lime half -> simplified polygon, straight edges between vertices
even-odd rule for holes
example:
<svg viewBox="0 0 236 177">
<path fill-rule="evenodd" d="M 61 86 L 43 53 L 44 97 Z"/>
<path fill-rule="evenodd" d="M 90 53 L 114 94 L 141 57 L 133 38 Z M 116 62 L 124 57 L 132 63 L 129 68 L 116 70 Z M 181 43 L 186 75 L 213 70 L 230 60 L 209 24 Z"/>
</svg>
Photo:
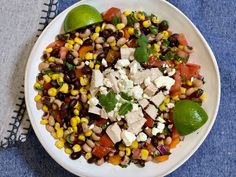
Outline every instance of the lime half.
<svg viewBox="0 0 236 177">
<path fill-rule="evenodd" d="M 182 135 L 187 135 L 195 131 L 205 124 L 205 123 L 208 119 L 208 115 L 207 114 L 201 106 L 197 103 L 190 100 L 181 100 L 176 103 L 173 116 L 174 124 L 178 132 Z"/>
<path fill-rule="evenodd" d="M 101 15 L 97 9 L 89 5 L 88 5 L 84 4 L 86 5 L 81 5 L 76 7 L 69 12 L 66 17 L 64 21 L 64 31 L 66 32 L 70 32 L 75 30 L 81 28 L 97 23 L 102 22 L 103 20 Z"/>
</svg>

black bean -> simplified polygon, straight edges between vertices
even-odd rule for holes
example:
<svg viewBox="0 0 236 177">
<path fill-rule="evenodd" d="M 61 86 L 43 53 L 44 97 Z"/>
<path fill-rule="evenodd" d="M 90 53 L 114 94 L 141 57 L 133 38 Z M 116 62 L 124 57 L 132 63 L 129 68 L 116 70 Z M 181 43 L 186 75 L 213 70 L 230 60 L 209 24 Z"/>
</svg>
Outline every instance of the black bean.
<svg viewBox="0 0 236 177">
<path fill-rule="evenodd" d="M 118 38 L 122 38 L 124 35 L 122 32 L 118 32 Z"/>
<path fill-rule="evenodd" d="M 198 90 L 194 92 L 194 96 L 197 98 L 198 98 L 202 95 L 204 91 L 202 89 L 198 89 Z"/>
<path fill-rule="evenodd" d="M 152 142 L 153 146 L 157 147 L 158 145 L 158 138 L 154 137 L 151 138 L 151 144 Z"/>
<path fill-rule="evenodd" d="M 53 71 L 56 72 L 62 72 L 63 70 L 63 65 L 59 64 L 50 64 L 49 68 Z"/>
<path fill-rule="evenodd" d="M 51 83 L 52 86 L 56 88 L 60 87 L 59 86 L 56 80 L 52 80 Z"/>
<path fill-rule="evenodd" d="M 68 74 L 64 74 L 64 81 L 68 83 L 71 83 L 71 80 Z"/>
<path fill-rule="evenodd" d="M 79 79 L 78 81 L 77 79 L 73 82 L 74 84 L 75 89 L 79 89 L 81 87 L 81 83 L 80 85 Z"/>
<path fill-rule="evenodd" d="M 77 144 L 82 145 L 84 144 L 84 141 L 80 140 L 79 141 L 78 139 Z"/>
<path fill-rule="evenodd" d="M 66 56 L 66 58 L 67 62 L 73 64 L 74 57 L 69 51 Z"/>
<path fill-rule="evenodd" d="M 83 43 L 84 46 L 89 46 L 93 44 L 93 40 L 91 39 L 86 39 Z"/>
<path fill-rule="evenodd" d="M 44 53 L 42 57 L 43 59 L 47 59 L 48 58 L 48 54 L 46 53 Z"/>
<path fill-rule="evenodd" d="M 74 160 L 75 160 L 81 157 L 82 153 L 81 155 L 81 152 L 73 152 L 70 156 L 71 159 Z"/>
<path fill-rule="evenodd" d="M 58 36 L 57 34 L 57 39 L 63 41 L 64 41 L 68 38 L 63 34 L 59 34 Z"/>
<path fill-rule="evenodd" d="M 179 34 L 174 34 L 172 35 L 168 38 L 168 39 L 170 43 L 169 46 L 172 47 L 176 47 L 174 46 L 178 47 L 179 43 L 177 39 L 178 35 Z"/>
<path fill-rule="evenodd" d="M 45 90 L 44 88 L 43 92 L 43 96 L 48 96 L 48 90 Z"/>
<path fill-rule="evenodd" d="M 54 48 L 56 49 L 53 49 L 51 53 L 49 54 L 54 57 L 59 58 L 59 53 L 60 49 L 58 48 Z"/>
<path fill-rule="evenodd" d="M 108 161 L 109 157 L 109 155 L 108 155 L 104 157 L 104 161 Z"/>
<path fill-rule="evenodd" d="M 73 70 L 68 73 L 68 74 L 71 80 L 73 81 L 76 77 L 75 72 Z"/>
<path fill-rule="evenodd" d="M 82 73 L 85 74 L 91 74 L 92 72 L 92 70 L 89 66 L 85 65 L 82 69 Z"/>
<path fill-rule="evenodd" d="M 65 94 L 64 94 L 60 92 L 58 92 L 57 97 L 59 100 L 64 101 L 65 97 Z"/>
<path fill-rule="evenodd" d="M 104 52 L 102 52 L 98 54 L 97 59 L 98 61 L 102 61 L 102 59 L 104 59 L 106 57 Z"/>
<path fill-rule="evenodd" d="M 150 33 L 150 29 L 148 28 L 143 27 L 141 30 L 145 35 L 149 34 Z"/>
<path fill-rule="evenodd" d="M 78 133 L 83 133 L 83 129 L 81 124 L 79 124 L 78 123 L 77 128 Z M 83 141 L 83 143 L 84 143 L 84 142 Z"/>
<path fill-rule="evenodd" d="M 69 107 L 69 104 L 67 103 L 62 103 L 61 108 L 62 111 L 65 110 L 67 111 Z"/>
<path fill-rule="evenodd" d="M 65 146 L 71 148 L 73 147 L 73 144 L 68 143 L 70 142 L 65 142 Z M 68 136 L 69 136 L 69 135 L 68 134 Z"/>
<path fill-rule="evenodd" d="M 91 158 L 86 161 L 91 164 L 91 163 L 95 163 L 97 160 L 98 159 L 94 156 L 91 157 Z"/>
<path fill-rule="evenodd" d="M 112 32 L 112 30 L 108 29 L 106 29 L 101 32 L 101 37 L 107 38 L 111 36 Z"/>
<path fill-rule="evenodd" d="M 163 31 L 168 30 L 169 26 L 168 22 L 165 20 L 163 20 L 159 25 L 159 31 Z"/>
<path fill-rule="evenodd" d="M 39 73 L 37 77 L 38 81 L 44 80 L 43 79 L 43 74 L 41 73 Z"/>
<path fill-rule="evenodd" d="M 145 161 L 143 160 L 139 160 L 138 163 L 139 166 L 141 167 L 145 167 Z"/>
<path fill-rule="evenodd" d="M 75 108 L 73 107 L 77 104 L 77 100 L 75 99 L 74 99 L 72 100 L 71 100 L 70 104 L 70 108 Z"/>
<path fill-rule="evenodd" d="M 80 117 L 84 117 L 88 116 L 88 110 L 86 109 L 81 109 L 80 112 Z"/>
</svg>

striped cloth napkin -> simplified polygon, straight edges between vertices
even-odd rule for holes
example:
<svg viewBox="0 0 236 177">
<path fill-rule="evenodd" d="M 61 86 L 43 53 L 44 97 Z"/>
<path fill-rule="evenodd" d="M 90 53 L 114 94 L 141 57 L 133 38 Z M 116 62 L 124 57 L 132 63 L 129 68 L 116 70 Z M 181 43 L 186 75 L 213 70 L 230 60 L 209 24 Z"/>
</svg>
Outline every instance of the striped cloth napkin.
<svg viewBox="0 0 236 177">
<path fill-rule="evenodd" d="M 19 142 L 25 141 L 30 128 L 30 124 L 26 110 L 23 88 L 25 66 L 30 52 L 37 38 L 45 27 L 57 14 L 58 0 L 37 0 L 39 1 L 31 0 L 24 1 L 18 0 L 11 0 L 9 1 L 5 0 L 0 7 L 0 50 L 1 48 L 0 57 L 0 96 L 1 100 L 0 109 L 0 147 L 7 147 Z"/>
</svg>

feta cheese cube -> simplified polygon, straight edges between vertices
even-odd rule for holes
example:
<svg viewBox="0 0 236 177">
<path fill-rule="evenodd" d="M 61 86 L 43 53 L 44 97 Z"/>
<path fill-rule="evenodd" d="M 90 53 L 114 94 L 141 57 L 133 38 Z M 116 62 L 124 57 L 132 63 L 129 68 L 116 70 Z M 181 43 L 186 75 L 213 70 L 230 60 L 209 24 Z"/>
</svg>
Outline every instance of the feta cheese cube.
<svg viewBox="0 0 236 177">
<path fill-rule="evenodd" d="M 110 120 L 110 121 L 115 122 L 116 121 L 115 112 L 113 111 L 111 111 L 107 113 L 108 117 Z"/>
<path fill-rule="evenodd" d="M 106 67 L 108 66 L 107 61 L 104 59 L 102 59 L 102 65 Z"/>
<path fill-rule="evenodd" d="M 157 128 L 163 131 L 165 127 L 165 124 L 158 122 L 157 124 Z"/>
<path fill-rule="evenodd" d="M 100 115 L 101 109 L 95 106 L 89 106 L 89 108 L 88 112 L 91 113 L 95 114 Z"/>
<path fill-rule="evenodd" d="M 116 123 L 115 123 L 111 125 L 106 129 L 107 136 L 108 135 L 114 144 L 120 141 L 121 141 L 121 130 L 118 124 Z"/>
<path fill-rule="evenodd" d="M 140 70 L 142 68 L 140 64 L 140 62 L 139 64 L 136 60 L 132 62 L 129 66 L 130 70 L 130 74 L 133 75 L 137 73 L 139 69 Z"/>
<path fill-rule="evenodd" d="M 152 133 L 155 137 L 158 133 L 162 133 L 165 127 L 165 124 L 158 122 L 157 125 L 157 127 L 152 128 Z"/>
<path fill-rule="evenodd" d="M 136 137 L 134 134 L 126 130 L 123 130 L 121 134 L 121 137 L 126 146 L 132 146 L 130 145 L 134 142 L 132 141 L 135 141 Z"/>
<path fill-rule="evenodd" d="M 132 126 L 130 125 L 137 121 L 143 118 L 143 114 L 141 109 L 140 107 L 137 111 L 133 111 L 133 109 L 130 113 L 129 111 L 125 116 L 125 120 L 127 121 L 128 126 Z"/>
<path fill-rule="evenodd" d="M 116 70 L 117 69 L 121 69 L 121 68 L 129 66 L 130 62 L 128 59 L 119 59 L 115 65 Z"/>
<path fill-rule="evenodd" d="M 137 137 L 137 141 L 139 142 L 143 142 L 147 140 L 147 135 L 145 133 L 141 132 L 140 132 Z"/>
<path fill-rule="evenodd" d="M 138 102 L 140 106 L 144 109 L 146 108 L 149 103 L 147 99 L 141 99 L 143 100 L 139 100 L 139 102 Z"/>
<path fill-rule="evenodd" d="M 137 86 L 136 86 L 132 88 L 133 92 L 133 97 L 138 100 L 142 98 L 143 90 L 139 85 Z"/>
<path fill-rule="evenodd" d="M 151 97 L 152 96 L 156 93 L 158 89 L 154 84 L 150 84 L 144 91 L 144 93 Z"/>
<path fill-rule="evenodd" d="M 101 118 L 106 119 L 108 119 L 108 115 L 106 111 L 105 111 L 103 107 L 100 111 L 100 114 Z"/>
<path fill-rule="evenodd" d="M 112 84 L 112 88 L 115 93 L 119 93 L 118 80 L 117 82 L 116 76 L 116 72 L 112 72 L 108 74 L 107 77 L 110 81 Z"/>
<path fill-rule="evenodd" d="M 146 119 L 144 118 L 142 118 L 137 121 L 129 125 L 128 130 L 129 131 L 135 134 L 136 135 L 143 130 L 142 129 L 142 128 L 146 121 Z"/>
<path fill-rule="evenodd" d="M 138 85 L 142 84 L 147 77 L 150 76 L 150 70 L 143 70 L 145 71 L 138 72 L 135 74 L 130 76 L 131 80 L 133 80 L 134 84 Z"/>
<path fill-rule="evenodd" d="M 96 106 L 99 102 L 99 100 L 95 97 L 93 97 L 89 99 L 88 104 L 91 106 L 89 107 L 93 107 Z"/>
<path fill-rule="evenodd" d="M 104 79 L 103 75 L 100 70 L 93 70 L 92 75 L 91 83 L 91 87 L 96 88 L 103 85 L 103 79 Z"/>
<path fill-rule="evenodd" d="M 170 110 L 171 109 L 175 106 L 174 103 L 168 103 L 167 106 Z"/>
<path fill-rule="evenodd" d="M 151 83 L 151 79 L 152 78 L 148 77 L 144 80 L 144 84 L 147 88 Z"/>
<path fill-rule="evenodd" d="M 171 90 L 169 89 L 175 84 L 175 80 L 172 78 L 168 76 L 162 76 L 158 77 L 158 78 L 154 80 L 155 85 L 159 88 L 164 87 L 166 87 L 167 90 Z"/>
<path fill-rule="evenodd" d="M 111 81 L 107 78 L 106 77 L 103 81 L 103 83 L 106 87 L 111 88 L 112 86 L 112 85 Z"/>
<path fill-rule="evenodd" d="M 124 59 L 129 59 L 131 55 L 132 57 L 134 54 L 135 48 L 120 48 L 121 58 Z"/>
<path fill-rule="evenodd" d="M 150 71 L 150 77 L 151 81 L 153 81 L 159 77 L 163 75 L 161 71 L 160 72 L 159 68 L 151 68 Z"/>
<path fill-rule="evenodd" d="M 155 119 L 158 113 L 158 109 L 156 109 L 156 107 L 154 105 L 150 104 L 149 105 L 146 109 L 145 112 L 153 119 Z"/>
<path fill-rule="evenodd" d="M 164 92 L 159 91 L 161 92 L 158 93 L 149 100 L 154 103 L 156 106 L 156 107 L 160 107 L 158 106 L 164 101 L 165 97 L 163 93 Z"/>
<path fill-rule="evenodd" d="M 161 133 L 161 131 L 155 127 L 153 128 L 152 129 L 152 135 L 156 136 L 158 133 Z"/>
</svg>

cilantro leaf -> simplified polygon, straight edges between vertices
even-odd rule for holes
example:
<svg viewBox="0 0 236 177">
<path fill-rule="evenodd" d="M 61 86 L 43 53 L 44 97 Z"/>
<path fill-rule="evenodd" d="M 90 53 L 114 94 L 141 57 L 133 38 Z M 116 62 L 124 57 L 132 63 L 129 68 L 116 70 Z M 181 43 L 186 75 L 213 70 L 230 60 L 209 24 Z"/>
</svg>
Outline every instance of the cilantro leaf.
<svg viewBox="0 0 236 177">
<path fill-rule="evenodd" d="M 115 96 L 115 93 L 112 91 L 110 91 L 107 95 L 103 95 L 103 94 L 99 96 L 99 101 L 101 105 L 105 108 L 106 112 L 110 112 L 110 111 L 114 110 L 115 107 L 118 101 Z"/>
<path fill-rule="evenodd" d="M 118 23 L 121 23 L 121 17 L 117 16 L 115 16 L 114 18 L 113 16 L 112 23 L 112 24 L 116 26 Z"/>
<path fill-rule="evenodd" d="M 142 34 L 138 40 L 137 41 L 140 47 L 145 46 L 147 46 L 148 42 L 148 40 L 146 36 Z"/>
<path fill-rule="evenodd" d="M 68 69 L 70 71 L 75 69 L 75 66 L 74 65 L 67 62 L 65 62 L 65 65 Z"/>
<path fill-rule="evenodd" d="M 122 98 L 128 101 L 131 101 L 132 99 L 132 97 L 128 96 L 129 95 L 123 92 L 121 92 L 120 95 Z"/>
<path fill-rule="evenodd" d="M 141 63 L 143 63 L 147 62 L 148 58 L 150 54 L 150 50 L 146 49 L 148 48 L 144 46 L 140 47 L 139 47 L 135 49 L 134 56 L 137 61 Z"/>
<path fill-rule="evenodd" d="M 125 102 L 127 103 L 123 103 L 120 108 L 119 111 L 119 115 L 125 115 L 130 111 L 131 111 L 133 107 L 131 103 L 129 102 Z"/>
<path fill-rule="evenodd" d="M 133 16 L 135 15 L 131 14 L 127 16 L 127 24 L 128 26 L 132 26 L 139 21 Z"/>
<path fill-rule="evenodd" d="M 156 35 L 157 33 L 158 35 L 158 28 L 154 26 L 150 26 L 149 28 L 152 34 Z"/>
</svg>

